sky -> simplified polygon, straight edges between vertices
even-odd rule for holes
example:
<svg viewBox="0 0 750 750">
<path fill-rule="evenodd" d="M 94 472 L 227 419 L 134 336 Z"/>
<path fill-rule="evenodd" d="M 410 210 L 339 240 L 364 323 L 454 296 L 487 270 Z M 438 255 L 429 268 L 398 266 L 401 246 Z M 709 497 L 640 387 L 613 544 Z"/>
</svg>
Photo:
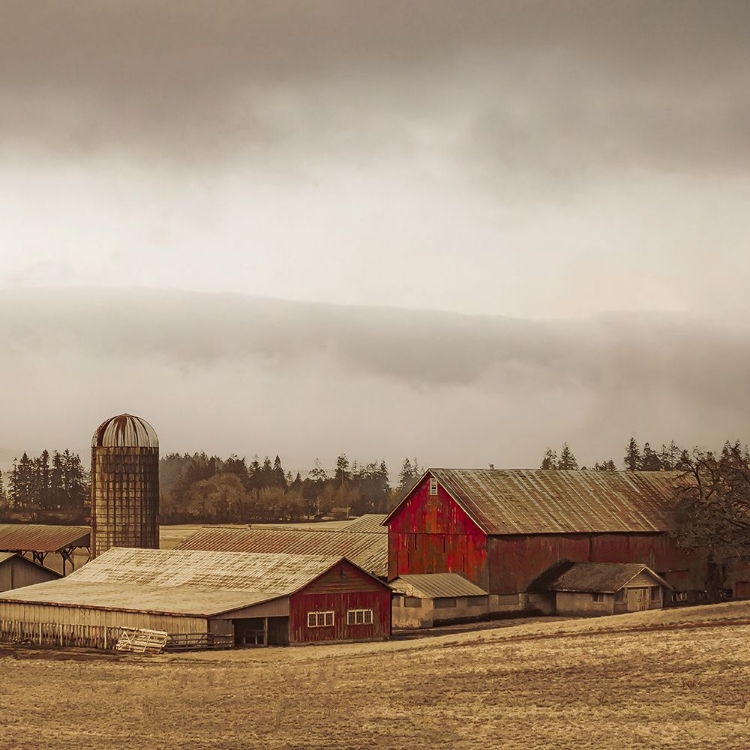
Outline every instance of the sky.
<svg viewBox="0 0 750 750">
<path fill-rule="evenodd" d="M 110 414 L 133 410 L 155 424 L 164 450 L 280 454 L 287 465 L 305 470 L 317 456 L 330 466 L 341 449 L 360 460 L 418 458 L 427 465 L 535 467 L 545 447 L 568 440 L 584 462 L 621 457 L 628 438 L 693 444 L 739 438 L 749 420 L 747 328 L 750 278 L 750 47 L 748 2 L 591 2 L 555 1 L 260 2 L 5 0 L 0 35 L 0 326 L 3 345 L 0 455 L 55 446 L 84 450 L 95 426 Z"/>
</svg>

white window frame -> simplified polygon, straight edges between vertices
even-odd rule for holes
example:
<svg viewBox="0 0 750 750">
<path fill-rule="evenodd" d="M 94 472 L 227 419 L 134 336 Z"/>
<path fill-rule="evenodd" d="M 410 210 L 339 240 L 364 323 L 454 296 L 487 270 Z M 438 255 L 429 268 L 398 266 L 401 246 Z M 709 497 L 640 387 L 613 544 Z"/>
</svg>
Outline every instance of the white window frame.
<svg viewBox="0 0 750 750">
<path fill-rule="evenodd" d="M 595 592 L 593 593 L 592 594 L 592 600 L 594 604 L 604 604 L 605 600 L 604 595 L 604 593 L 600 592 Z"/>
<path fill-rule="evenodd" d="M 429 485 L 429 496 L 438 496 L 438 483 L 436 478 L 430 476 Z"/>
<path fill-rule="evenodd" d="M 347 611 L 347 626 L 370 625 L 374 624 L 373 610 L 371 609 L 356 609 Z"/>
<path fill-rule="evenodd" d="M 334 611 L 316 611 L 307 613 L 307 628 L 334 627 L 334 619 L 335 615 Z"/>
<path fill-rule="evenodd" d="M 688 592 L 673 592 L 671 596 L 671 602 L 686 602 L 688 599 Z"/>
</svg>

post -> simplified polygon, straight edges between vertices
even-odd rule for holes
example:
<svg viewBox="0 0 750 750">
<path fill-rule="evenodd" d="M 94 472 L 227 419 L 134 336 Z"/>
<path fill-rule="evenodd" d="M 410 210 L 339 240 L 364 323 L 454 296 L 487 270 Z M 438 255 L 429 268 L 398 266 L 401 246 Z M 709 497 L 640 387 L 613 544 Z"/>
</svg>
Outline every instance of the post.
<svg viewBox="0 0 750 750">
<path fill-rule="evenodd" d="M 264 619 L 264 629 L 263 642 L 263 646 L 268 646 L 268 619 L 266 616 Z"/>
</svg>

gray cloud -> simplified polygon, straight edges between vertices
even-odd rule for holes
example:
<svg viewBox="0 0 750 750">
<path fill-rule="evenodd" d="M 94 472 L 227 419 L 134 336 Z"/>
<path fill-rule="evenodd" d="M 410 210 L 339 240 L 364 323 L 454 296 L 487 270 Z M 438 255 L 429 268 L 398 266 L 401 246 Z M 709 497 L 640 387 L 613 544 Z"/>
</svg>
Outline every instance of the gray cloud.
<svg viewBox="0 0 750 750">
<path fill-rule="evenodd" d="M 340 449 L 362 458 L 383 454 L 391 464 L 412 453 L 431 464 L 534 466 L 545 446 L 569 440 L 584 463 L 619 455 L 632 432 L 642 440 L 713 445 L 727 438 L 743 437 L 750 412 L 750 399 L 744 386 L 750 373 L 750 346 L 747 328 L 674 317 L 612 316 L 584 323 L 544 323 L 387 309 L 350 308 L 249 298 L 158 292 L 17 292 L 4 293 L 0 303 L 0 332 L 8 357 L 0 377 L 6 403 L 0 446 L 13 447 L 23 438 L 34 446 L 46 435 L 78 447 L 109 412 L 139 411 L 157 425 L 166 449 L 281 453 L 293 467 L 307 468 L 316 455 L 331 463 Z"/>
<path fill-rule="evenodd" d="M 123 150 L 178 163 L 245 157 L 259 163 L 311 159 L 373 158 L 384 153 L 437 152 L 470 170 L 552 174 L 562 178 L 622 165 L 672 171 L 745 168 L 748 157 L 750 51 L 744 37 L 750 22 L 750 7 L 744 2 L 687 2 L 559 3 L 479 2 L 468 5 L 441 1 L 352 3 L 330 0 L 313 4 L 226 1 L 214 7 L 192 0 L 126 0 L 115 7 L 90 0 L 67 2 L 14 0 L 4 4 L 0 43 L 0 134 L 6 142 L 63 157 Z"/>
</svg>

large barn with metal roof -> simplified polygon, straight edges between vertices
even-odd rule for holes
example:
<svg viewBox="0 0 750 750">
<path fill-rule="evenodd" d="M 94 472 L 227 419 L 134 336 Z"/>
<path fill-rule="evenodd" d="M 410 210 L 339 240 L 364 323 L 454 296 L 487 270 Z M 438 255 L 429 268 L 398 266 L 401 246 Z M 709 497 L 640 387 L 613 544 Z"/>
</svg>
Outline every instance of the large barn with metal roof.
<svg viewBox="0 0 750 750">
<path fill-rule="evenodd" d="M 455 572 L 490 593 L 490 611 L 520 609 L 536 603 L 528 586 L 544 571 L 561 560 L 577 562 L 637 563 L 646 565 L 674 587 L 677 601 L 704 589 L 705 566 L 699 557 L 679 549 L 668 534 L 668 520 L 673 498 L 675 476 L 662 472 L 633 472 L 429 469 L 386 519 L 389 543 L 389 581 L 405 574 Z M 739 592 L 747 589 L 748 566 L 738 566 L 729 575 L 726 586 Z"/>
<path fill-rule="evenodd" d="M 332 555 L 345 557 L 372 575 L 383 578 L 387 577 L 388 559 L 388 541 L 385 527 L 380 526 L 381 532 L 337 530 L 322 530 L 296 529 L 292 527 L 269 527 L 235 528 L 213 526 L 202 528 L 179 544 L 176 549 L 193 550 L 308 555 Z M 378 516 L 379 524 L 386 516 Z M 368 528 L 372 521 L 367 519 Z"/>
<path fill-rule="evenodd" d="M 0 595 L 0 640 L 19 637 L 45 643 L 109 648 L 123 627 L 158 630 L 182 638 L 204 639 L 214 636 L 231 639 L 235 645 L 272 645 L 386 639 L 391 634 L 391 589 L 384 583 L 341 556 L 270 554 L 113 548 L 66 578 Z"/>
</svg>

